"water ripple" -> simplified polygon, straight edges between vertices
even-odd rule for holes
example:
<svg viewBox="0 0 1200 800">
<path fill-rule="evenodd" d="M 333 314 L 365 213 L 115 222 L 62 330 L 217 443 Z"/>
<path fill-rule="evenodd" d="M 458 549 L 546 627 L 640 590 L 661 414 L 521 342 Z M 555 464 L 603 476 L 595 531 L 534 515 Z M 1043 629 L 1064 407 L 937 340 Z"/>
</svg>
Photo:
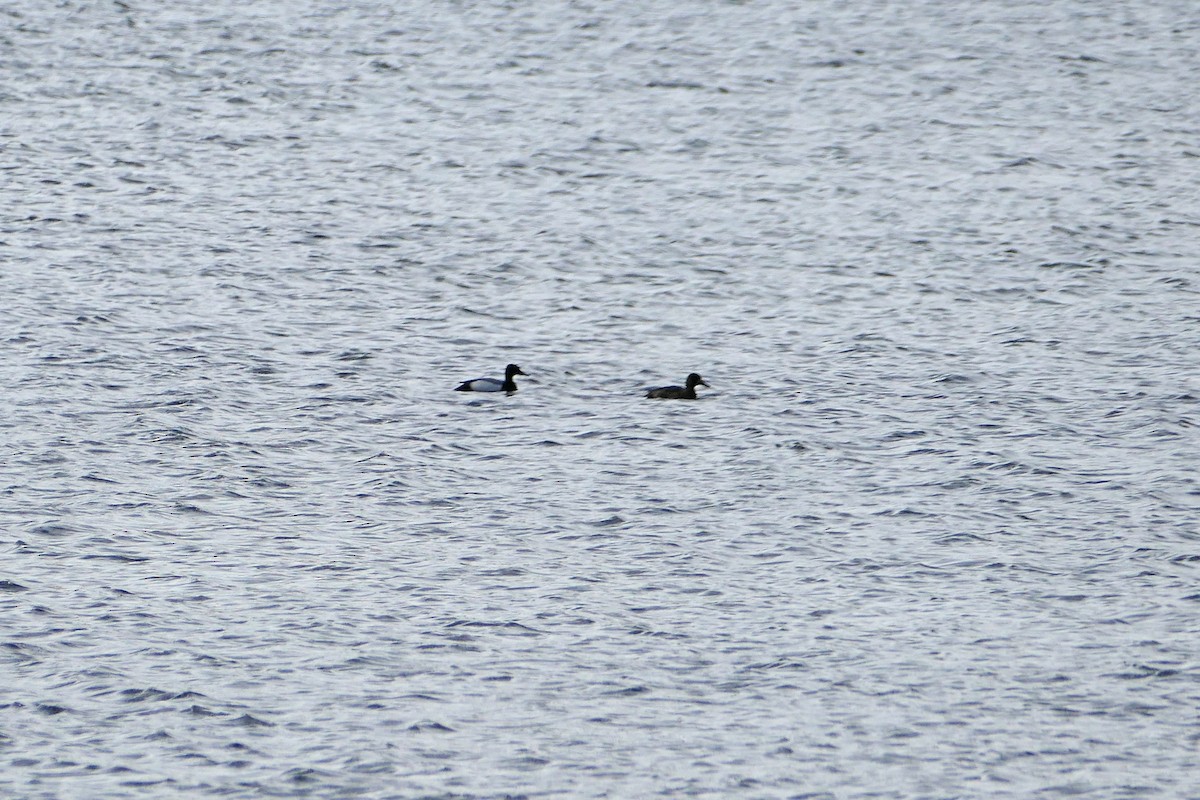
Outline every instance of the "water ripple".
<svg viewBox="0 0 1200 800">
<path fill-rule="evenodd" d="M 674 796 L 765 797 L 1176 797 L 1186 794 L 1195 739 L 1196 405 L 1194 134 L 1188 7 L 1174 0 L 1114 17 L 1082 4 L 800 4 L 433 6 L 217 2 L 204 9 L 120 3 L 13 7 L 1 97 L 16 109 L 0 136 L 6 393 L 0 420 L 0 515 L 7 524 L 0 657 L 10 668 L 0 744 L 0 794 L 17 797 Z M 513 397 L 453 393 L 456 383 L 515 361 L 529 374 Z M 694 370 L 712 384 L 696 402 L 646 402 L 645 388 L 678 382 Z"/>
</svg>

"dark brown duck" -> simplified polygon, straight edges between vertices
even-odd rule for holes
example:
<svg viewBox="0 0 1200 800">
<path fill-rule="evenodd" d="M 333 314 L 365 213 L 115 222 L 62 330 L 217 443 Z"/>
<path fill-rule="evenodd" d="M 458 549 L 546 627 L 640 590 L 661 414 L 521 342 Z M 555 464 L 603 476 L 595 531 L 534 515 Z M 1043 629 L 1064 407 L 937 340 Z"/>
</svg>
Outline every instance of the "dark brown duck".
<svg viewBox="0 0 1200 800">
<path fill-rule="evenodd" d="M 685 386 L 668 386 L 651 389 L 646 395 L 647 398 L 666 399 L 697 399 L 695 387 L 699 385 L 709 386 L 698 373 L 692 373 L 687 376 Z"/>
</svg>

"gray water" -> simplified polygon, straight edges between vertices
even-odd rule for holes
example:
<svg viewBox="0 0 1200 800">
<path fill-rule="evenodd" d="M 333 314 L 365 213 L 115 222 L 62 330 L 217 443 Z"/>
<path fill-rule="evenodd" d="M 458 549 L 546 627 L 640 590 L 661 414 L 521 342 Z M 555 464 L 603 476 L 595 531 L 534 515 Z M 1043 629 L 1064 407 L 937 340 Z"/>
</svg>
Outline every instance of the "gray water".
<svg viewBox="0 0 1200 800">
<path fill-rule="evenodd" d="M 3 293 L 0 419 L 0 796 L 7 798 L 650 798 L 1200 798 L 1200 491 L 1195 474 L 1200 415 L 1200 299 L 1197 295 L 1200 11 L 1191 0 L 1019 2 L 746 2 L 344 3 L 122 1 L 0 5 L 0 289 Z M 459 380 L 500 374 L 510 360 L 528 372 L 515 396 L 454 393 Z M 712 384 L 693 402 L 642 399 L 693 370 Z"/>
</svg>

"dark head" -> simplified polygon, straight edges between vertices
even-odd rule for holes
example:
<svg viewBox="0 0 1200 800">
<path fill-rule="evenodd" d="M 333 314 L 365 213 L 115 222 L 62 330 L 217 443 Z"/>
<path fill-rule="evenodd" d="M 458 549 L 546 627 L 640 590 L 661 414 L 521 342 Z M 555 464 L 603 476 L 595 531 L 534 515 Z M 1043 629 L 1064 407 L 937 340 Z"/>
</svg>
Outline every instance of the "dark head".
<svg viewBox="0 0 1200 800">
<path fill-rule="evenodd" d="M 693 389 L 698 385 L 709 386 L 698 373 L 690 373 L 686 379 L 686 387 L 689 389 Z"/>
<path fill-rule="evenodd" d="M 510 379 L 515 375 L 528 375 L 523 372 L 519 366 L 515 364 L 508 364 L 505 371 L 506 379 Z"/>
</svg>

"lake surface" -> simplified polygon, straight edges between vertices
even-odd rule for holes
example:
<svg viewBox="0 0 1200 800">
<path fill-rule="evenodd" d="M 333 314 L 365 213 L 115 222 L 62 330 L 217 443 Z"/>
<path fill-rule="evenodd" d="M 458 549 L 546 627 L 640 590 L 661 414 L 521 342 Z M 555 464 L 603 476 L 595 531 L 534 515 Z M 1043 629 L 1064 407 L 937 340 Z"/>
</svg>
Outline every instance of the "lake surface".
<svg viewBox="0 0 1200 800">
<path fill-rule="evenodd" d="M 0 20 L 0 289 L 3 293 L 0 419 L 0 795 L 9 798 L 1125 798 L 1200 798 L 1200 275 L 1200 111 L 1195 103 L 1200 19 L 1194 2 L 658 2 L 126 2 L 4 3 Z M 529 373 L 514 396 L 452 392 L 462 379 L 500 375 L 509 361 Z M 679 383 L 693 370 L 709 382 L 695 402 L 644 400 L 647 387 Z"/>
</svg>

